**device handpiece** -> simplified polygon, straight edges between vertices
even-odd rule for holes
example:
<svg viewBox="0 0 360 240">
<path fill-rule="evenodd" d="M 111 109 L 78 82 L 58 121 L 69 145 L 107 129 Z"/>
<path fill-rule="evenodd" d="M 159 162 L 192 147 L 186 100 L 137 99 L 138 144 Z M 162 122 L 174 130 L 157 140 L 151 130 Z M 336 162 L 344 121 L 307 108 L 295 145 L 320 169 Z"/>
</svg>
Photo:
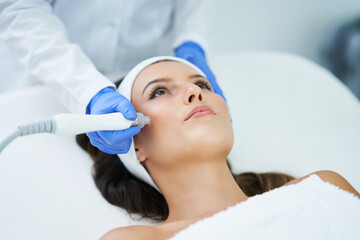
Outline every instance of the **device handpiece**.
<svg viewBox="0 0 360 240">
<path fill-rule="evenodd" d="M 150 122 L 150 117 L 145 116 L 141 113 L 137 113 L 138 115 L 137 119 L 133 121 L 126 118 L 119 112 L 100 115 L 93 115 L 71 114 L 59 114 L 52 117 L 55 121 L 55 129 L 54 133 L 60 135 L 74 135 L 82 133 L 97 131 L 104 131 L 123 130 L 128 128 L 134 125 L 137 125 L 142 128 L 143 127 Z"/>
<path fill-rule="evenodd" d="M 51 133 L 59 135 L 75 135 L 88 132 L 99 131 L 108 131 L 123 130 L 135 125 L 137 125 L 141 128 L 150 123 L 150 118 L 139 112 L 137 114 L 137 119 L 133 121 L 125 118 L 120 112 L 99 115 L 72 114 L 68 113 L 62 114 L 58 114 L 46 120 L 24 125 L 18 127 L 18 129 L 9 136 L 2 142 L 0 144 L 0 152 L 12 141 L 18 136 L 22 136 L 39 133 Z"/>
</svg>

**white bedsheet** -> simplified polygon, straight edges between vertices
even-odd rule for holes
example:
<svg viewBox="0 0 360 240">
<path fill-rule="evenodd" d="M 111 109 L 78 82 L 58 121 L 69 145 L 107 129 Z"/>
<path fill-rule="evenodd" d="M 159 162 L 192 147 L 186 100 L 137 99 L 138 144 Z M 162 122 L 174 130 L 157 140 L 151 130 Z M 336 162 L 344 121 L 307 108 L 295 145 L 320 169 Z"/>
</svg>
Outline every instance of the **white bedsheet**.
<svg viewBox="0 0 360 240">
<path fill-rule="evenodd" d="M 299 177 L 318 170 L 328 169 L 336 171 L 343 175 L 355 188 L 360 189 L 360 103 L 342 83 L 327 71 L 309 60 L 289 54 L 269 52 L 247 52 L 212 57 L 211 65 L 227 97 L 231 110 L 235 135 L 235 145 L 229 157 L 235 171 L 281 171 Z M 64 137 L 47 134 L 40 134 L 16 139 L 0 155 L 0 239 L 32 239 L 36 240 L 97 239 L 106 232 L 114 228 L 134 224 L 155 224 L 149 220 L 134 221 L 121 209 L 111 205 L 104 200 L 95 186 L 91 177 L 91 158 L 76 145 L 74 137 Z M 9 134 L 19 125 L 47 118 L 55 114 L 68 111 L 44 86 L 35 86 L 0 94 L 0 140 Z"/>
<path fill-rule="evenodd" d="M 296 240 L 326 240 L 339 239 L 353 240 L 360 239 L 360 199 L 355 196 L 321 180 L 317 175 L 312 175 L 299 183 L 279 188 L 269 192 L 249 198 L 248 200 L 240 203 L 214 215 L 194 223 L 184 230 L 176 234 L 171 240 L 214 240 L 265 239 L 287 240 L 291 239 Z"/>
</svg>

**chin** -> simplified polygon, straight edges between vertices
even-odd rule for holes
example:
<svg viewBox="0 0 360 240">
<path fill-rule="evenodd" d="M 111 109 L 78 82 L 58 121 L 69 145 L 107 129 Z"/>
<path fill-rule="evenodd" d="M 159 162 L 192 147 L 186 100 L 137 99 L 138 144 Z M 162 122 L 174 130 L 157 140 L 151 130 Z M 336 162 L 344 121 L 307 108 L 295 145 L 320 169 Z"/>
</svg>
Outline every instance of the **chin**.
<svg viewBox="0 0 360 240">
<path fill-rule="evenodd" d="M 232 128 L 231 124 L 230 127 L 222 125 L 223 126 L 207 126 L 204 124 L 196 127 L 193 131 L 189 132 L 189 136 L 186 138 L 188 139 L 187 143 L 193 152 L 197 152 L 202 153 L 208 155 L 216 155 L 223 156 L 227 157 L 233 147 L 234 139 Z"/>
</svg>

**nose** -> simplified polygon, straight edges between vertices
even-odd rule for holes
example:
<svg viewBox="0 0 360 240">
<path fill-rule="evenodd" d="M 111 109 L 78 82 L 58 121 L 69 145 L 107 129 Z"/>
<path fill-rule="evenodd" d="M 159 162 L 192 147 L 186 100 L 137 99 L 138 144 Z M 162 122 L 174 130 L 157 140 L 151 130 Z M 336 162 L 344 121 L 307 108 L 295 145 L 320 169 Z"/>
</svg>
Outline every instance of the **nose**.
<svg viewBox="0 0 360 240">
<path fill-rule="evenodd" d="M 203 93 L 201 88 L 193 84 L 190 84 L 190 82 L 187 86 L 186 95 L 185 93 L 184 99 L 184 103 L 187 105 L 191 104 L 195 102 L 203 102 L 204 100 L 204 98 Z"/>
</svg>

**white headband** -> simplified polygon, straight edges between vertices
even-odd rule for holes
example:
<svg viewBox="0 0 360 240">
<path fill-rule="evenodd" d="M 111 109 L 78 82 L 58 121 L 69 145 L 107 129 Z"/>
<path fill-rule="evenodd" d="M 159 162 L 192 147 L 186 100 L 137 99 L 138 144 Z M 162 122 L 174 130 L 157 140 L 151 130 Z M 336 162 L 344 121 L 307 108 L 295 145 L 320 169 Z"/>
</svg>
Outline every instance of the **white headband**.
<svg viewBox="0 0 360 240">
<path fill-rule="evenodd" d="M 131 97 L 132 87 L 135 80 L 139 73 L 148 66 L 154 63 L 162 61 L 173 61 L 182 63 L 189 66 L 195 70 L 201 75 L 205 77 L 205 74 L 197 67 L 191 63 L 183 59 L 175 57 L 169 56 L 158 56 L 160 57 L 155 57 L 147 59 L 143 61 L 137 65 L 125 76 L 117 90 L 121 94 L 125 97 L 131 102 Z M 132 138 L 132 143 L 128 153 L 124 154 L 117 154 L 129 172 L 130 172 L 135 176 L 140 179 L 152 186 L 160 192 L 161 192 L 149 174 L 143 166 L 142 166 L 137 158 L 135 151 L 134 142 Z"/>
</svg>

